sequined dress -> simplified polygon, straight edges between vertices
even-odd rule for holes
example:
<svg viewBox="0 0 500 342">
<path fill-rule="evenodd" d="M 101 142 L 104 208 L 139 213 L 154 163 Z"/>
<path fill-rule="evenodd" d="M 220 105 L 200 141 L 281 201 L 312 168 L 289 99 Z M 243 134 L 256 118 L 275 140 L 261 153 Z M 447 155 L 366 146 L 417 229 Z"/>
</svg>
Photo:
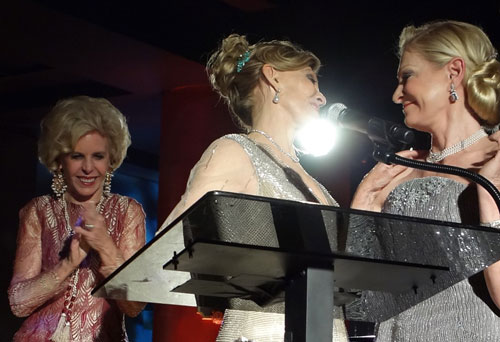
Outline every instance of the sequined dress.
<svg viewBox="0 0 500 342">
<path fill-rule="evenodd" d="M 188 182 L 188 186 L 183 198 L 188 197 L 191 189 L 191 182 L 197 177 L 199 172 L 203 172 L 209 166 L 211 158 L 218 153 L 218 144 L 230 139 L 240 145 L 250 160 L 253 168 L 253 173 L 248 183 L 256 181 L 258 190 L 256 195 L 288 200 L 318 202 L 296 172 L 284 165 L 272 152 L 257 144 L 245 135 L 231 134 L 223 137 L 214 142 L 207 150 L 192 171 Z M 227 309 L 224 314 L 223 323 L 216 341 L 223 342 L 246 341 L 247 339 L 254 342 L 282 342 L 284 338 L 284 315 L 272 312 L 260 312 L 232 309 Z M 347 335 L 344 323 L 342 319 L 343 315 L 341 310 L 337 308 L 334 314 L 334 341 L 347 341 Z M 328 192 L 321 184 L 317 184 L 331 205 L 338 206 L 337 202 L 330 196 Z M 186 209 L 182 199 L 179 205 L 169 217 L 175 217 L 182 211 Z M 166 224 L 170 221 L 167 217 Z M 283 309 L 282 303 L 279 309 Z M 271 307 L 268 311 L 275 309 Z"/>
<path fill-rule="evenodd" d="M 425 342 L 429 341 L 452 342 L 460 341 L 475 342 L 500 342 L 500 311 L 495 307 L 488 294 L 483 275 L 480 273 L 475 276 L 462 281 L 388 320 L 380 324 L 377 336 L 377 342 Z M 477 220 L 477 206 L 468 199 L 467 186 L 452 179 L 440 177 L 428 177 L 409 180 L 396 187 L 388 196 L 382 212 L 453 222 L 464 222 Z"/>
<path fill-rule="evenodd" d="M 14 274 L 8 291 L 11 310 L 18 316 L 27 318 L 15 335 L 13 341 L 47 342 L 55 330 L 63 308 L 64 296 L 70 277 L 61 282 L 52 270 L 59 262 L 69 236 L 67 229 L 62 200 L 57 200 L 50 196 L 43 196 L 32 199 L 20 212 L 20 224 L 18 233 L 16 257 L 14 264 Z M 121 342 L 128 341 L 124 323 L 124 317 L 115 301 L 94 297 L 90 293 L 102 278 L 99 272 L 101 266 L 98 254 L 91 251 L 80 267 L 76 298 L 71 315 L 71 341 L 86 342 Z M 145 216 L 140 204 L 128 197 L 113 194 L 105 200 L 103 212 L 109 233 L 125 259 L 137 251 L 145 242 Z M 75 223 L 81 210 L 79 204 L 67 203 L 70 222 Z"/>
</svg>

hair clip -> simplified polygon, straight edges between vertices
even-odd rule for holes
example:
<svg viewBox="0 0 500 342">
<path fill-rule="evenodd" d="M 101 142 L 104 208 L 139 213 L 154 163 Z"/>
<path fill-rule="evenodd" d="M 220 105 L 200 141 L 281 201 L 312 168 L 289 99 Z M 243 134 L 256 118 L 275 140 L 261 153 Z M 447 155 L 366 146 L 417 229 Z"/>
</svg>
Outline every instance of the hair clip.
<svg viewBox="0 0 500 342">
<path fill-rule="evenodd" d="M 497 59 L 498 55 L 498 52 L 495 51 L 488 59 L 488 61 Z"/>
<path fill-rule="evenodd" d="M 250 58 L 250 50 L 247 50 L 245 53 L 241 54 L 240 55 L 237 61 L 237 72 L 239 73 Z"/>
</svg>

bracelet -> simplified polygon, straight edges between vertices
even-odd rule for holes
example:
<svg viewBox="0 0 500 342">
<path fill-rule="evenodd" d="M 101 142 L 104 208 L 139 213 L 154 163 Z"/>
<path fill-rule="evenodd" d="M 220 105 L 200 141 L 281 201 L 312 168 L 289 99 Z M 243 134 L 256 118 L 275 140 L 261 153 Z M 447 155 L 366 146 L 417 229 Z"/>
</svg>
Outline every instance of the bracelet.
<svg viewBox="0 0 500 342">
<path fill-rule="evenodd" d="M 497 219 L 499 220 L 495 220 L 490 222 L 482 223 L 480 223 L 481 226 L 495 228 L 500 228 L 500 219 Z"/>
</svg>

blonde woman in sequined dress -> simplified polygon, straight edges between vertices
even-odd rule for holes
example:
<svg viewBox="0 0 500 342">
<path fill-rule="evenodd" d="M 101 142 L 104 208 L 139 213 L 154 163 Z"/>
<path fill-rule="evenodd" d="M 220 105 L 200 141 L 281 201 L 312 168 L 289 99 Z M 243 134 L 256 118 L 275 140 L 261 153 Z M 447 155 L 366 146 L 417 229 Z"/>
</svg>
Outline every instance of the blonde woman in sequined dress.
<svg viewBox="0 0 500 342">
<path fill-rule="evenodd" d="M 13 276 L 8 292 L 11 309 L 16 316 L 27 317 L 14 337 L 14 341 L 38 342 L 46 341 L 111 342 L 128 341 L 123 315 L 137 316 L 145 305 L 141 303 L 109 300 L 92 296 L 91 292 L 98 283 L 110 274 L 145 243 L 145 216 L 140 204 L 131 198 L 110 193 L 112 171 L 119 167 L 131 142 L 125 118 L 110 102 L 104 99 L 80 96 L 59 101 L 42 122 L 39 143 L 39 159 L 54 175 L 52 187 L 54 194 L 33 198 L 21 211 Z"/>
<path fill-rule="evenodd" d="M 487 177 L 498 187 L 500 164 L 498 134 L 488 137 L 483 128 L 500 124 L 500 66 L 495 49 L 484 32 L 476 26 L 461 22 L 441 21 L 423 25 L 419 27 L 409 26 L 402 31 L 399 43 L 400 62 L 397 74 L 398 85 L 393 95 L 393 101 L 403 107 L 406 126 L 432 134 L 431 151 L 407 152 L 410 157 L 436 163 L 451 165 L 477 172 Z M 482 224 L 498 227 L 500 215 L 492 198 L 482 187 L 476 188 L 469 180 L 454 176 L 383 164 L 379 164 L 362 180 L 352 204 L 353 208 L 477 225 Z M 477 277 L 462 281 L 383 323 L 378 328 L 377 341 L 413 342 L 418 341 L 445 341 L 491 342 L 500 341 L 500 266 L 497 262 Z"/>
</svg>

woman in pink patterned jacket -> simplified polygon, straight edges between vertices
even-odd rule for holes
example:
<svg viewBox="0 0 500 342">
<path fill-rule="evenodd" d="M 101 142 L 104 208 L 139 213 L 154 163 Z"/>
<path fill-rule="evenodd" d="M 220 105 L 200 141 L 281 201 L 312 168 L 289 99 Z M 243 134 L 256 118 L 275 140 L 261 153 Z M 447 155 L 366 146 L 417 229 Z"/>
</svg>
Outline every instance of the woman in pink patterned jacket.
<svg viewBox="0 0 500 342">
<path fill-rule="evenodd" d="M 42 120 L 39 144 L 39 159 L 54 175 L 52 186 L 54 194 L 33 198 L 20 212 L 20 222 L 13 276 L 8 293 L 11 309 L 16 316 L 27 318 L 14 337 L 14 341 L 128 341 L 124 325 L 124 314 L 135 317 L 143 308 L 145 304 L 133 302 L 109 300 L 91 296 L 91 290 L 103 279 L 110 274 L 145 243 L 145 216 L 141 205 L 132 198 L 110 193 L 112 172 L 122 163 L 131 140 L 125 117 L 106 99 L 80 96 L 59 101 L 47 116 Z"/>
</svg>

